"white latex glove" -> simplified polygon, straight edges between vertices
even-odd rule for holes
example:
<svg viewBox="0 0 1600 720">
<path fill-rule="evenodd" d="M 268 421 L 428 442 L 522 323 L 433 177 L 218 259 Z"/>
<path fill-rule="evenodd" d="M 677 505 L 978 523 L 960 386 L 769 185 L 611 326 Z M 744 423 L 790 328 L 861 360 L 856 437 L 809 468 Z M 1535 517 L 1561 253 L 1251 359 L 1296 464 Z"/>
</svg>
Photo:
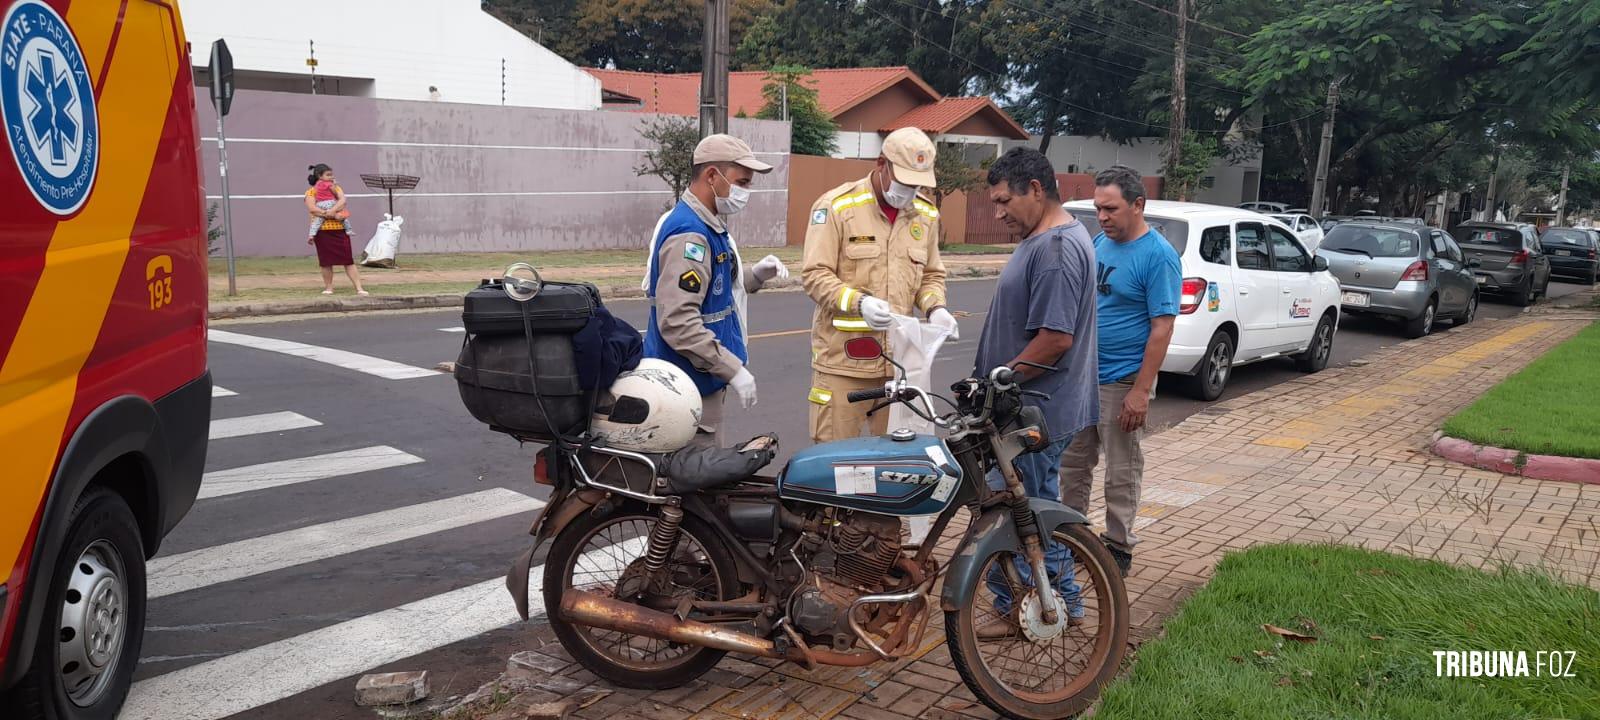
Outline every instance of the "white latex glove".
<svg viewBox="0 0 1600 720">
<path fill-rule="evenodd" d="M 959 339 L 959 328 L 956 320 L 953 316 L 946 308 L 941 307 L 935 309 L 928 317 L 929 322 L 935 325 L 949 329 L 949 333 L 948 338 L 952 340 Z"/>
<path fill-rule="evenodd" d="M 740 368 L 737 374 L 729 381 L 729 385 L 738 397 L 744 409 L 748 409 L 755 405 L 757 401 L 756 383 L 752 374 L 746 368 Z"/>
<path fill-rule="evenodd" d="M 752 273 L 756 278 L 765 283 L 775 278 L 782 279 L 787 279 L 790 274 L 786 266 L 777 256 L 769 254 L 756 263 L 752 268 Z"/>
<path fill-rule="evenodd" d="M 871 296 L 864 296 L 860 302 L 860 310 L 863 318 L 870 328 L 877 331 L 887 330 L 892 324 L 890 305 L 884 300 Z"/>
</svg>

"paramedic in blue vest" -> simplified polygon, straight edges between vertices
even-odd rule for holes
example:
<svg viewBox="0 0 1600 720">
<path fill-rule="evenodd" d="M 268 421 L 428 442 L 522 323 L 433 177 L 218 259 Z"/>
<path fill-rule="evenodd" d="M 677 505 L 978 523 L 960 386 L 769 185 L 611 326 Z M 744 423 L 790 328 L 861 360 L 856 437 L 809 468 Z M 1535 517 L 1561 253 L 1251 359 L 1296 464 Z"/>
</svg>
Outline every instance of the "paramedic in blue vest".
<svg viewBox="0 0 1600 720">
<path fill-rule="evenodd" d="M 746 410 L 756 403 L 756 381 L 746 366 L 748 358 L 743 322 L 739 316 L 741 295 L 758 291 L 769 280 L 788 277 L 788 269 L 776 256 L 768 255 L 751 266 L 742 266 L 736 248 L 729 237 L 726 219 L 744 210 L 750 196 L 749 186 L 756 174 L 772 171 L 772 166 L 757 160 L 748 143 L 727 134 L 713 134 L 701 140 L 694 151 L 691 183 L 674 208 L 662 219 L 653 241 L 647 292 L 653 303 L 644 342 L 644 356 L 663 359 L 683 369 L 694 381 L 702 397 L 703 413 L 695 444 L 716 445 L 724 398 L 730 386 Z"/>
</svg>

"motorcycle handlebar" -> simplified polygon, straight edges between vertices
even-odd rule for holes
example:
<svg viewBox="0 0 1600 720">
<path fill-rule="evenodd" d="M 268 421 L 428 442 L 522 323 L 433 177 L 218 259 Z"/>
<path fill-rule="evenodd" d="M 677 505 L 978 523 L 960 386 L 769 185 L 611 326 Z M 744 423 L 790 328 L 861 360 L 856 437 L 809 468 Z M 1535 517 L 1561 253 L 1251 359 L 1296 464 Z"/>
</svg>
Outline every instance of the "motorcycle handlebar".
<svg viewBox="0 0 1600 720">
<path fill-rule="evenodd" d="M 850 391 L 847 396 L 847 400 L 852 403 L 866 401 L 882 399 L 887 397 L 887 389 L 880 387 L 861 390 Z"/>
</svg>

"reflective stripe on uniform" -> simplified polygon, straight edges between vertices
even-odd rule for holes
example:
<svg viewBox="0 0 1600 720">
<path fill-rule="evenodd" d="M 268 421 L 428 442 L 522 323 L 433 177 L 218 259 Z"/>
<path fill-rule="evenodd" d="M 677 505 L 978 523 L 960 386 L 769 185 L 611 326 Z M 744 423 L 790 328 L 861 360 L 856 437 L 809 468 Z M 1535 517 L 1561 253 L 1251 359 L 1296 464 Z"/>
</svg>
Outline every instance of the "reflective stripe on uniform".
<svg viewBox="0 0 1600 720">
<path fill-rule="evenodd" d="M 939 211 L 932 205 L 919 199 L 913 201 L 914 208 L 923 214 L 933 219 L 939 218 Z"/>
<path fill-rule="evenodd" d="M 832 205 L 832 209 L 836 212 L 851 207 L 864 204 L 874 200 L 874 194 L 870 191 L 852 195 L 839 197 L 835 199 Z"/>
<path fill-rule="evenodd" d="M 723 310 L 710 313 L 703 313 L 701 316 L 702 321 L 709 324 L 726 318 L 734 314 L 734 309 L 731 307 Z"/>
<path fill-rule="evenodd" d="M 865 320 L 858 316 L 839 316 L 832 319 L 832 324 L 835 329 L 850 332 L 868 332 L 872 330 Z"/>
<path fill-rule="evenodd" d="M 826 405 L 831 401 L 832 393 L 827 390 L 815 387 L 811 387 L 808 396 L 808 400 L 813 403 L 820 405 Z"/>
<path fill-rule="evenodd" d="M 855 297 L 860 292 L 848 286 L 841 288 L 839 295 L 838 310 L 841 312 L 848 312 L 852 310 Z"/>
<path fill-rule="evenodd" d="M 920 297 L 919 301 L 923 307 L 932 307 L 944 304 L 944 299 L 940 294 L 935 291 L 927 291 Z"/>
</svg>

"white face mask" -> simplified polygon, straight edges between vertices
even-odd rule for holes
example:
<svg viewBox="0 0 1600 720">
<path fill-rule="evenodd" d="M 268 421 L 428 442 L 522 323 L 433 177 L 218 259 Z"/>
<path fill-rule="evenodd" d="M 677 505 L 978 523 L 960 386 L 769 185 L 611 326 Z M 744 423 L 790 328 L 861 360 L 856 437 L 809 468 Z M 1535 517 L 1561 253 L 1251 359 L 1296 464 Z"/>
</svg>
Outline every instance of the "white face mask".
<svg viewBox="0 0 1600 720">
<path fill-rule="evenodd" d="M 884 199 L 891 206 L 898 209 L 905 209 L 911 207 L 916 194 L 916 187 L 903 184 L 894 179 L 891 174 L 888 188 L 884 194 Z"/>
<path fill-rule="evenodd" d="M 715 196 L 715 203 L 718 214 L 722 216 L 731 216 L 742 212 L 748 204 L 750 193 L 749 189 L 729 183 L 729 196 Z M 726 176 L 723 176 L 724 181 L 728 182 Z"/>
</svg>

